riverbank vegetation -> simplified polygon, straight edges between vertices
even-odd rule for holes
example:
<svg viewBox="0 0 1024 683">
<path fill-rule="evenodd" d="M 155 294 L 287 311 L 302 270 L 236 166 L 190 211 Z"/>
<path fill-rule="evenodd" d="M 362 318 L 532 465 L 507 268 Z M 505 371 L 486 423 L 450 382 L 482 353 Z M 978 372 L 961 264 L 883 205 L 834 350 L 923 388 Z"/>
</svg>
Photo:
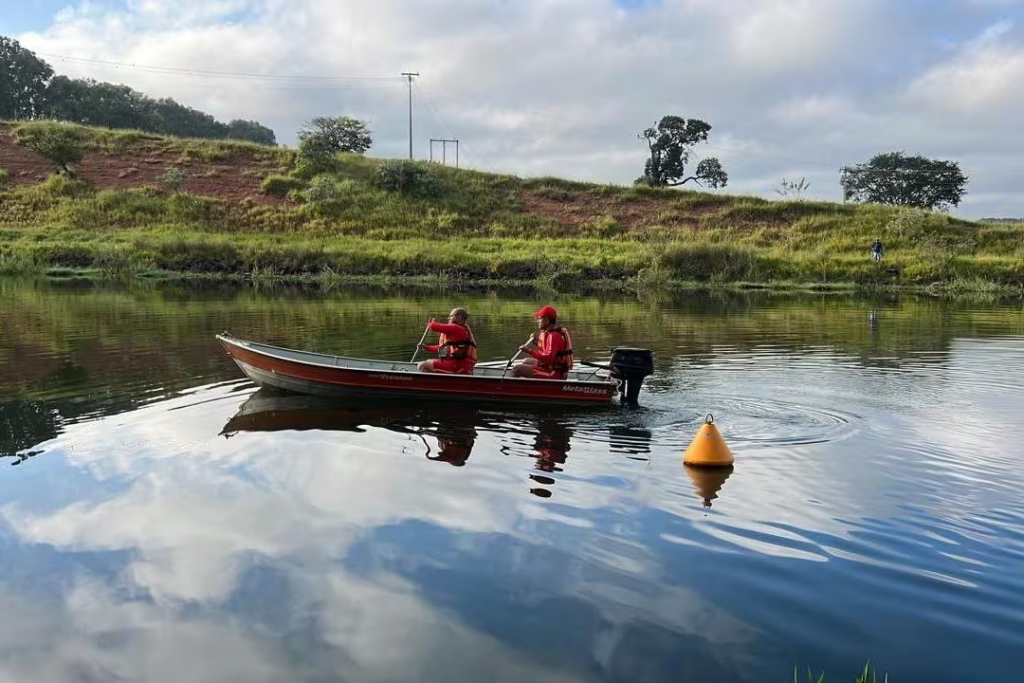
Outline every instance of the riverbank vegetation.
<svg viewBox="0 0 1024 683">
<path fill-rule="evenodd" d="M 317 279 L 330 283 L 368 277 L 431 278 L 440 282 L 525 281 L 561 289 L 597 282 L 633 289 L 668 287 L 689 283 L 717 286 L 924 288 L 953 293 L 972 291 L 1018 293 L 1024 288 L 1024 228 L 1020 224 L 971 222 L 917 209 L 760 198 L 664 188 L 586 184 L 551 178 L 524 179 L 423 163 L 381 160 L 346 153 L 312 164 L 291 150 L 248 143 L 174 138 L 48 122 L 35 122 L 0 126 L 0 275 L 79 272 L 112 279 L 168 275 L 260 280 Z M 56 135 L 83 152 L 61 173 L 62 159 L 41 157 Z M 876 237 L 885 243 L 885 259 L 872 262 L 867 248 Z"/>
</svg>

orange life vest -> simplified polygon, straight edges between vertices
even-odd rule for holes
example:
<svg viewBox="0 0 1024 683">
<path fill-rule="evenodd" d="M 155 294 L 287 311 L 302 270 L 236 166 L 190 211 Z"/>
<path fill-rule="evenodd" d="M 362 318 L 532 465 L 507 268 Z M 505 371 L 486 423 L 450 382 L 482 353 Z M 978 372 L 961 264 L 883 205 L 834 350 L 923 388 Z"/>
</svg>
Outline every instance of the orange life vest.
<svg viewBox="0 0 1024 683">
<path fill-rule="evenodd" d="M 550 366 L 545 363 L 540 363 L 540 367 L 548 368 L 559 373 L 564 376 L 573 368 L 573 354 L 571 338 L 567 330 L 563 327 L 553 326 L 540 333 L 539 339 L 542 349 L 546 344 L 546 338 L 547 334 L 555 333 L 562 335 L 564 342 L 564 349 L 556 353 L 556 360 Z"/>
<path fill-rule="evenodd" d="M 439 358 L 460 359 L 469 359 L 474 365 L 477 361 L 477 354 L 475 337 L 470 327 L 465 325 L 469 338 L 468 340 L 458 341 L 449 341 L 444 333 L 439 334 L 438 354 Z"/>
</svg>

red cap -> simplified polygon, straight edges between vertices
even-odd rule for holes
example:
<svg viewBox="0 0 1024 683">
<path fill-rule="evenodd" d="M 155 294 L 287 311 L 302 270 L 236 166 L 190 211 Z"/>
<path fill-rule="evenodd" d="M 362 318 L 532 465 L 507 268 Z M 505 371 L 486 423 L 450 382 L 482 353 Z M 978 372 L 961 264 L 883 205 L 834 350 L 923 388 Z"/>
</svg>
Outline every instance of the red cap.
<svg viewBox="0 0 1024 683">
<path fill-rule="evenodd" d="M 557 313 L 556 309 L 549 305 L 545 305 L 544 307 L 537 311 L 534 315 L 535 318 L 539 318 L 544 317 L 551 319 L 557 319 Z"/>
</svg>

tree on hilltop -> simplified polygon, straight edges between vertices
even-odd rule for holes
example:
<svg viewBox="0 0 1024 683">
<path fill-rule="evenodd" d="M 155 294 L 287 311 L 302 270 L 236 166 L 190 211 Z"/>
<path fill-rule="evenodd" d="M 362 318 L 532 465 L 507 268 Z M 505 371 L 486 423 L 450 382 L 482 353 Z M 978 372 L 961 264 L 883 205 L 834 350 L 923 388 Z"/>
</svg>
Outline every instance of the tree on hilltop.
<svg viewBox="0 0 1024 683">
<path fill-rule="evenodd" d="M 845 200 L 861 203 L 873 203 L 914 207 L 931 210 L 945 210 L 951 206 L 957 206 L 965 193 L 968 180 L 956 162 L 930 159 L 922 156 L 907 156 L 902 152 L 890 152 L 876 155 L 865 163 L 842 167 L 840 182 L 843 188 Z"/>
<path fill-rule="evenodd" d="M 337 162 L 335 156 L 339 153 L 363 154 L 372 144 L 371 133 L 364 122 L 349 116 L 339 117 L 315 117 L 299 130 L 298 135 L 299 142 L 296 166 L 300 175 L 304 177 L 335 170 Z"/>
<path fill-rule="evenodd" d="M 45 109 L 47 85 L 53 74 L 52 68 L 45 62 L 37 58 L 34 53 L 22 47 L 17 40 L 0 35 L 0 119 L 30 119 L 39 115 Z"/>
<path fill-rule="evenodd" d="M 669 115 L 664 117 L 653 126 L 644 130 L 638 137 L 647 142 L 650 155 L 645 164 L 644 175 L 636 180 L 637 184 L 644 184 L 655 187 L 667 187 L 683 185 L 690 181 L 713 188 L 725 187 L 728 181 L 728 176 L 717 158 L 706 158 L 698 162 L 692 175 L 686 177 L 686 167 L 689 163 L 695 144 L 707 141 L 712 127 L 702 120 Z"/>
<path fill-rule="evenodd" d="M 340 117 L 315 117 L 298 132 L 300 151 L 324 153 L 330 154 L 345 153 L 363 154 L 372 146 L 371 133 L 363 121 L 347 116 Z"/>
</svg>

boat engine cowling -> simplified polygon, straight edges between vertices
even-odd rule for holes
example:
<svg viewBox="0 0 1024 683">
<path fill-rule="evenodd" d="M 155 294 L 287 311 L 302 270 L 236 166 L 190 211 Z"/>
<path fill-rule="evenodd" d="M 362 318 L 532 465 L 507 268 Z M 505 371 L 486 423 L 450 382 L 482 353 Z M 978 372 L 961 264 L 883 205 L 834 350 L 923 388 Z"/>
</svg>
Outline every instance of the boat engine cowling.
<svg viewBox="0 0 1024 683">
<path fill-rule="evenodd" d="M 651 350 L 636 348 L 620 347 L 613 349 L 609 365 L 613 377 L 621 382 L 621 402 L 633 406 L 638 405 L 638 396 L 645 378 L 654 372 L 653 354 Z"/>
</svg>

